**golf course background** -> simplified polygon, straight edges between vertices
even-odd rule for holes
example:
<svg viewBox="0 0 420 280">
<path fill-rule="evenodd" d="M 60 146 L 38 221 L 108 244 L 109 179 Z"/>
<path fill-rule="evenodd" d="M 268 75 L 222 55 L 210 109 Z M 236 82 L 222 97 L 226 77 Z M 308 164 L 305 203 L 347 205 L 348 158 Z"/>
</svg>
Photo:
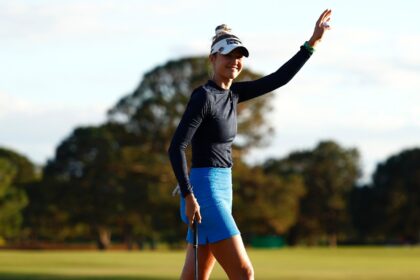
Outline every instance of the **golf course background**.
<svg viewBox="0 0 420 280">
<path fill-rule="evenodd" d="M 177 183 L 168 154 L 168 149 L 193 91 L 211 78 L 208 53 L 215 26 L 225 22 L 244 39 L 252 54 L 235 82 L 256 80 L 276 70 L 296 53 L 311 33 L 319 13 L 328 7 L 334 10 L 331 33 L 304 67 L 284 88 L 237 105 L 237 137 L 229 154 L 232 158 L 233 214 L 255 269 L 256 279 L 403 279 L 420 279 L 420 113 L 419 109 L 420 63 L 417 49 L 420 44 L 415 1 L 246 1 L 225 1 L 215 5 L 215 1 L 50 1 L 0 1 L 1 66 L 0 99 L 0 280 L 91 280 L 178 279 L 184 261 L 186 225 L 181 222 L 178 196 L 171 195 Z M 217 264 L 210 279 L 226 279 L 225 273 Z M 192 154 L 190 146 L 186 151 L 189 168 Z"/>
<path fill-rule="evenodd" d="M 137 251 L 133 252 L 115 251 L 100 252 L 94 251 L 9 251 L 0 251 L 0 280 L 36 280 L 47 279 L 86 280 L 90 279 L 119 280 L 161 280 L 178 279 L 184 258 L 184 252 L 180 250 Z M 300 247 L 271 250 L 265 250 L 249 249 L 249 253 L 254 265 L 257 279 L 383 279 L 420 279 L 420 247 L 369 247 L 307 248 Z M 222 270 L 217 264 L 210 279 L 227 279 Z"/>
</svg>

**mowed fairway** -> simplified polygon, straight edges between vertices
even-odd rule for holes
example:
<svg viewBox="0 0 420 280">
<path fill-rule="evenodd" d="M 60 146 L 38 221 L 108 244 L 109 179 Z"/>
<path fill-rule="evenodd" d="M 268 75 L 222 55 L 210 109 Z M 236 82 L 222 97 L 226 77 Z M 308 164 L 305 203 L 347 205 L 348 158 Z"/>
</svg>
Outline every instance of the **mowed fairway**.
<svg viewBox="0 0 420 280">
<path fill-rule="evenodd" d="M 276 250 L 248 250 L 256 272 L 256 279 L 399 279 L 420 279 L 420 247 L 384 248 L 378 247 L 360 248 L 353 247 L 332 249 L 326 248 L 295 248 Z M 151 280 L 178 279 L 185 253 L 181 251 L 108 252 L 38 251 L 0 251 L 0 280 L 31 280 L 35 279 L 82 280 L 94 279 L 115 280 L 122 280 L 147 279 Z M 211 279 L 227 279 L 220 267 L 216 266 Z"/>
</svg>

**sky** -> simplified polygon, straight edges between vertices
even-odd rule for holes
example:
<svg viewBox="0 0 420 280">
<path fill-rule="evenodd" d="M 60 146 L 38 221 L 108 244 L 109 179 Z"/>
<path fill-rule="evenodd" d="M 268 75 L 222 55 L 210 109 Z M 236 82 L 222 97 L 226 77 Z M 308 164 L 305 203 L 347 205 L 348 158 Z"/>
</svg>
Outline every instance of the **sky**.
<svg viewBox="0 0 420 280">
<path fill-rule="evenodd" d="M 283 157 L 293 151 L 314 148 L 321 140 L 333 140 L 346 148 L 358 148 L 365 181 L 369 179 L 377 164 L 402 150 L 420 146 L 420 23 L 418 17 L 420 2 L 410 0 L 330 1 L 306 0 L 284 1 L 280 0 L 238 1 L 157 0 L 151 1 L 117 0 L 44 0 L 10 1 L 0 0 L 0 146 L 15 150 L 41 166 L 54 157 L 55 149 L 77 126 L 98 125 L 106 121 L 106 111 L 122 97 L 133 92 L 141 81 L 143 74 L 171 59 L 208 54 L 215 27 L 222 23 L 228 24 L 250 50 L 250 57 L 245 59 L 245 66 L 264 75 L 274 71 L 290 58 L 311 35 L 316 21 L 323 10 L 329 8 L 333 10 L 331 21 L 332 30 L 328 32 L 312 57 L 292 81 L 274 93 L 273 110 L 267 117 L 276 130 L 267 147 L 253 150 L 247 158 L 250 163 L 260 163 L 269 157 Z"/>
</svg>

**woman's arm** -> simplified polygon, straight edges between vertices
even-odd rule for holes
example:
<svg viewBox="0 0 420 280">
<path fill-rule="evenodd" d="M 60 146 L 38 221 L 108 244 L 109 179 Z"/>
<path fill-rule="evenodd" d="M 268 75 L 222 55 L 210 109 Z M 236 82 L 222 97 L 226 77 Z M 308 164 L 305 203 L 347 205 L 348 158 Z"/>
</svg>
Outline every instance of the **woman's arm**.
<svg viewBox="0 0 420 280">
<path fill-rule="evenodd" d="M 239 95 L 239 102 L 243 102 L 262 95 L 272 91 L 288 83 L 297 73 L 311 56 L 311 53 L 306 47 L 302 46 L 300 50 L 288 61 L 283 65 L 275 72 L 256 80 L 243 82 L 233 83 L 231 87 L 232 91 L 233 92 Z"/>
<path fill-rule="evenodd" d="M 308 41 L 301 47 L 300 51 L 296 54 L 287 62 L 276 71 L 276 72 L 254 81 L 240 82 L 232 84 L 231 90 L 239 95 L 239 102 L 241 102 L 257 97 L 272 91 L 288 83 L 297 73 L 303 66 L 313 53 L 315 47 L 322 39 L 326 30 L 332 29 L 328 24 L 332 11 L 327 9 L 320 16 L 315 25 L 314 31 L 309 41 Z"/>
<path fill-rule="evenodd" d="M 187 162 L 185 152 L 185 150 L 190 143 L 193 136 L 203 120 L 209 109 L 207 94 L 202 91 L 195 91 L 192 95 L 187 105 L 186 109 L 176 130 L 173 137 L 169 148 L 168 153 L 173 170 L 179 184 L 182 196 L 185 197 L 193 191 L 189 180 Z"/>
</svg>

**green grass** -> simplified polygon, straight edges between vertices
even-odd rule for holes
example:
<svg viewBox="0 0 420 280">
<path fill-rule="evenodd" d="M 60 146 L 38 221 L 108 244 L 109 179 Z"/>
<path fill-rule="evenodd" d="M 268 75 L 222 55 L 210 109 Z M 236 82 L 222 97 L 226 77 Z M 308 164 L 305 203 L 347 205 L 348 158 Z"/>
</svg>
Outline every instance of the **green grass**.
<svg viewBox="0 0 420 280">
<path fill-rule="evenodd" d="M 104 252 L 58 251 L 0 251 L 0 280 L 42 280 L 46 279 L 69 280 L 169 280 L 178 279 L 183 264 L 184 256 L 184 251 Z M 379 279 L 383 280 L 392 279 L 420 279 L 420 247 L 385 248 L 377 247 L 362 248 L 352 247 L 331 249 L 327 248 L 295 248 L 276 250 L 248 250 L 255 269 L 257 279 Z M 227 279 L 221 268 L 217 265 L 214 270 L 211 279 Z"/>
</svg>

